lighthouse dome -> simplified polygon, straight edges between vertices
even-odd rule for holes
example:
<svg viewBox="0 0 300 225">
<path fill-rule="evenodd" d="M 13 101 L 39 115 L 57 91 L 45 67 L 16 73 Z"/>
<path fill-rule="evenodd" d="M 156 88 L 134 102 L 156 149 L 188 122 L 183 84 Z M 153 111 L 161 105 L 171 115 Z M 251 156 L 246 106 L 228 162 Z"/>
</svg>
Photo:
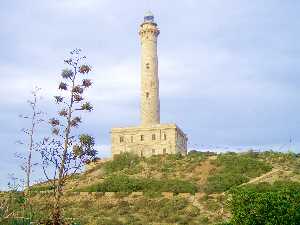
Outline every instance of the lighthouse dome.
<svg viewBox="0 0 300 225">
<path fill-rule="evenodd" d="M 147 11 L 144 16 L 144 22 L 154 22 L 154 16 L 152 12 L 151 11 Z"/>
</svg>

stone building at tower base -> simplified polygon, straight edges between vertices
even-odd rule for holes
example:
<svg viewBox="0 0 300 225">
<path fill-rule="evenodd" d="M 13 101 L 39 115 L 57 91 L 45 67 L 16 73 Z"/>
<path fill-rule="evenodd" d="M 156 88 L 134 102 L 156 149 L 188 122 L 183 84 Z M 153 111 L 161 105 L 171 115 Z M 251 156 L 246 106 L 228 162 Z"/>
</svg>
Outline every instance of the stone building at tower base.
<svg viewBox="0 0 300 225">
<path fill-rule="evenodd" d="M 170 154 L 177 154 L 175 153 L 186 154 L 187 152 L 187 137 L 176 124 L 157 124 L 149 126 L 130 127 L 124 128 L 112 128 L 111 132 L 112 154 L 113 156 L 124 152 L 130 152 L 138 155 L 142 157 L 148 157 L 153 155 Z"/>
</svg>

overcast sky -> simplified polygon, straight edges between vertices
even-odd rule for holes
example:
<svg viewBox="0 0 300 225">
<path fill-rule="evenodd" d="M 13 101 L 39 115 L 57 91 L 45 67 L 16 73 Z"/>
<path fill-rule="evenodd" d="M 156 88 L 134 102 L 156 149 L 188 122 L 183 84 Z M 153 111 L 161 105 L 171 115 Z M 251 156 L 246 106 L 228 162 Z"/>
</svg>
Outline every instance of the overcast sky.
<svg viewBox="0 0 300 225">
<path fill-rule="evenodd" d="M 8 173 L 21 174 L 18 167 L 19 161 L 13 158 L 15 152 L 27 152 L 14 142 L 22 137 L 20 129 L 28 124 L 18 118 L 18 114 L 31 112 L 25 100 L 30 97 L 30 92 L 36 84 L 41 87 L 43 99 L 39 102 L 41 109 L 48 112 L 48 117 L 56 111 L 52 96 L 56 94 L 61 70 L 65 67 L 63 60 L 73 48 L 82 48 L 93 68 L 91 75 L 94 85 L 87 95 L 96 109 L 90 114 L 82 116 L 84 121 L 79 131 L 90 133 L 95 137 L 101 156 L 109 156 L 110 137 L 109 132 L 111 127 L 139 125 L 140 56 L 140 47 L 138 29 L 145 12 L 150 9 L 154 14 L 161 31 L 158 42 L 161 112 L 161 122 L 171 123 L 176 122 L 189 137 L 189 149 L 198 148 L 226 148 L 238 149 L 244 146 L 253 146 L 257 148 L 292 149 L 299 152 L 300 132 L 300 21 L 299 17 L 300 2 L 291 0 L 210 0 L 160 1 L 128 0 L 10 0 L 0 2 L 0 100 L 1 104 L 0 121 L 1 160 L 0 165 L 0 188 L 6 186 Z M 39 135 L 46 135 L 48 131 L 42 127 Z M 292 146 L 288 145 L 291 138 Z"/>
</svg>

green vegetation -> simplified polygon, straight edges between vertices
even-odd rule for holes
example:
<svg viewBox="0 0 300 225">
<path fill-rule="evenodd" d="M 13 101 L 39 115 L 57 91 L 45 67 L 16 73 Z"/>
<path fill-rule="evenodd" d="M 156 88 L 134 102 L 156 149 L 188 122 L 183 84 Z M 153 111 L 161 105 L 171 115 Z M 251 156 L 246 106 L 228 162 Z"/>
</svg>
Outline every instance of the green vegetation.
<svg viewBox="0 0 300 225">
<path fill-rule="evenodd" d="M 136 167 L 138 164 L 140 160 L 138 156 L 133 154 L 127 153 L 122 153 L 124 154 L 116 155 L 114 158 L 114 160 L 106 162 L 104 165 L 104 170 L 105 170 L 107 174 L 111 174 L 111 173 L 127 169 L 128 170 Z"/>
<path fill-rule="evenodd" d="M 281 153 L 267 152 L 261 153 L 251 152 L 238 154 L 234 153 L 218 154 L 196 152 L 194 151 L 185 156 L 175 155 L 154 156 L 149 158 L 141 158 L 128 153 L 119 155 L 113 160 L 100 163 L 90 170 L 70 177 L 64 189 L 63 212 L 63 217 L 68 224 L 85 225 L 140 225 L 160 224 L 164 225 L 175 224 L 208 225 L 245 225 L 280 224 L 286 219 L 286 224 L 297 225 L 299 206 L 299 183 L 290 182 L 300 180 L 299 172 L 300 158 L 292 153 Z M 26 209 L 26 197 L 21 193 L 15 193 L 10 209 L 16 212 L 15 217 L 31 218 L 33 222 L 43 221 L 45 225 L 47 219 L 51 218 L 51 208 L 53 201 L 48 193 L 39 193 L 40 191 L 51 190 L 51 185 L 44 183 L 32 187 L 31 197 L 32 211 Z M 92 192 L 116 192 L 113 198 L 103 194 L 78 194 L 73 191 Z M 201 192 L 195 196 L 175 195 L 173 198 L 160 192 L 189 193 Z M 143 195 L 132 195 L 131 192 L 144 192 Z M 290 218 L 284 217 L 287 212 Z M 258 224 L 259 219 L 264 222 Z M 9 197 L 9 192 L 4 194 Z M 253 220 L 257 223 L 249 223 Z M 270 209 L 270 213 L 265 212 Z M 0 197 L 0 203 L 3 193 Z"/>
<path fill-rule="evenodd" d="M 231 223 L 234 225 L 259 225 L 263 224 L 270 225 L 299 225 L 300 217 L 300 183 L 288 182 L 276 182 L 272 185 L 264 183 L 264 184 L 251 185 L 233 190 L 232 193 L 231 209 L 232 213 L 232 218 Z"/>
<path fill-rule="evenodd" d="M 31 224 L 31 220 L 26 218 L 21 218 L 19 219 L 9 219 L 5 221 L 3 221 L 2 225 L 29 225 Z"/>
<path fill-rule="evenodd" d="M 185 157 L 180 154 L 174 154 L 162 156 L 161 155 L 153 156 L 149 158 L 141 158 L 133 154 L 127 153 L 123 153 L 114 157 L 114 160 L 105 163 L 96 169 L 103 169 L 106 175 L 119 174 L 125 174 L 130 176 L 136 174 L 140 175 L 140 174 L 144 173 L 146 177 L 151 177 L 156 174 L 159 174 L 164 177 L 174 178 L 174 176 L 181 179 L 185 177 L 187 171 L 191 171 L 203 161 L 208 157 L 207 153 L 197 152 L 192 152 Z"/>
<path fill-rule="evenodd" d="M 34 185 L 36 186 L 32 186 L 30 189 L 31 192 L 38 192 L 45 191 L 49 191 L 54 189 L 54 186 L 52 185 Z"/>
<path fill-rule="evenodd" d="M 187 181 L 174 179 L 175 180 L 167 180 L 169 179 L 161 180 L 141 178 L 131 178 L 127 176 L 123 175 L 119 175 L 117 176 L 112 176 L 107 178 L 102 182 L 79 190 L 79 191 L 98 192 L 135 192 L 139 191 L 146 192 L 164 192 L 185 193 L 183 192 L 191 193 L 195 193 L 197 190 L 197 186 L 192 183 Z"/>
<path fill-rule="evenodd" d="M 206 193 L 222 192 L 226 191 L 233 187 L 237 186 L 243 183 L 248 182 L 250 178 L 253 178 L 261 175 L 271 170 L 272 166 L 265 162 L 261 161 L 257 159 L 255 154 L 250 153 L 246 154 L 227 153 L 218 155 L 217 160 L 216 158 L 215 164 L 219 169 L 215 173 L 208 177 L 207 183 L 205 189 L 204 189 Z"/>
<path fill-rule="evenodd" d="M 282 152 L 266 151 L 257 155 L 258 158 L 263 159 L 271 163 L 289 164 L 292 163 L 292 164 L 295 163 L 296 158 L 299 157 L 298 155 L 292 152 L 284 153 Z"/>
</svg>

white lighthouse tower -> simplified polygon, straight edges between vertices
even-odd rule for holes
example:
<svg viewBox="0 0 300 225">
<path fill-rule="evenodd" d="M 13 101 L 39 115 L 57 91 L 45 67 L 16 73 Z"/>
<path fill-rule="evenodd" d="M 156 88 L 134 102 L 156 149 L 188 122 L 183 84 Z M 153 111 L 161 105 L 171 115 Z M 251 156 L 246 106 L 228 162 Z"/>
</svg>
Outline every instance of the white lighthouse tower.
<svg viewBox="0 0 300 225">
<path fill-rule="evenodd" d="M 160 111 L 159 88 L 158 68 L 157 45 L 157 38 L 160 32 L 157 25 L 154 21 L 154 17 L 151 12 L 147 12 L 144 18 L 144 22 L 140 26 L 139 34 L 141 41 L 141 102 L 140 106 L 141 114 L 141 125 L 144 126 L 152 125 L 160 123 Z"/>
<path fill-rule="evenodd" d="M 172 123 L 164 124 L 160 124 L 160 110 L 159 87 L 158 65 L 157 46 L 157 39 L 160 32 L 154 19 L 154 15 L 150 12 L 146 12 L 144 19 L 139 28 L 139 32 L 141 43 L 141 81 L 140 116 L 141 121 L 139 126 L 120 128 L 112 128 L 111 132 L 112 148 L 112 156 L 125 152 L 131 152 L 146 157 L 159 154 L 174 154 L 178 153 L 185 154 L 187 153 L 187 137 L 176 124 Z"/>
</svg>

